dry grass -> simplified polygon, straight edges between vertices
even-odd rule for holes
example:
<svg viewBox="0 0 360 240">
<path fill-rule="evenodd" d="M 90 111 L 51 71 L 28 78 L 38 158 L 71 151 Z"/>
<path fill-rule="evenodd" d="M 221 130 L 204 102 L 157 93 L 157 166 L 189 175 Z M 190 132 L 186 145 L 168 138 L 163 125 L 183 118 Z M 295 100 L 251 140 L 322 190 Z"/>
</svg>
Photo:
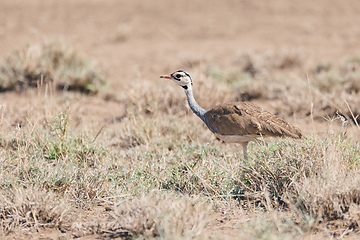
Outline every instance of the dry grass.
<svg viewBox="0 0 360 240">
<path fill-rule="evenodd" d="M 233 60 L 233 65 L 237 66 L 241 71 L 249 74 L 253 77 L 260 75 L 262 76 L 267 75 L 276 70 L 281 70 L 295 68 L 299 68 L 303 67 L 304 61 L 304 54 L 298 49 L 280 49 L 279 51 L 271 52 L 260 53 L 256 53 L 251 51 L 242 53 Z"/>
<path fill-rule="evenodd" d="M 129 110 L 127 117 L 119 124 L 127 127 L 130 131 L 123 127 L 118 128 L 118 134 L 132 138 L 139 138 L 141 144 L 129 145 L 121 149 L 111 146 L 111 140 L 115 135 L 103 135 L 93 142 L 96 133 L 81 134 L 71 133 L 71 117 L 62 113 L 42 125 L 26 125 L 10 139 L 3 139 L 3 156 L 0 175 L 5 197 L 13 191 L 22 187 L 41 189 L 45 187 L 44 196 L 56 196 L 84 209 L 95 203 L 104 202 L 116 204 L 120 201 L 110 219 L 88 224 L 67 220 L 67 228 L 77 232 L 78 236 L 97 233 L 130 236 L 177 238 L 207 237 L 204 229 L 217 221 L 205 216 L 217 218 L 224 212 L 231 212 L 233 207 L 242 209 L 250 214 L 254 210 L 273 213 L 265 218 L 259 218 L 255 213 L 246 224 L 238 224 L 235 231 L 250 227 L 257 229 L 259 236 L 287 234 L 289 236 L 300 236 L 321 227 L 334 234 L 340 234 L 347 229 L 353 231 L 358 231 L 356 210 L 359 204 L 356 172 L 359 165 L 359 147 L 335 135 L 323 140 L 310 138 L 302 141 L 280 140 L 268 145 L 260 144 L 253 144 L 250 150 L 250 159 L 245 169 L 244 185 L 237 191 L 239 181 L 238 177 L 243 169 L 236 149 L 218 142 L 213 137 L 210 141 L 213 146 L 207 145 L 210 136 L 196 118 L 188 117 L 186 125 L 180 124 L 177 120 L 158 112 L 156 118 L 148 118 L 145 113 L 133 112 Z M 45 202 L 45 207 L 36 219 L 58 226 L 62 219 L 72 217 L 69 211 L 52 210 L 51 203 Z M 167 190 L 158 195 L 148 194 L 155 189 Z M 20 199 L 30 195 L 20 191 Z M 24 221 L 17 226 L 33 226 Z M 275 215 L 278 220 L 274 224 L 269 222 Z M 352 179 L 351 184 L 347 185 L 348 176 Z M 341 192 L 333 184 L 341 185 Z M 2 224 L 9 224 L 8 216 Z M 193 196 L 204 200 L 192 200 Z M 275 229 L 280 226 L 281 231 Z"/>
<path fill-rule="evenodd" d="M 59 227 L 68 223 L 68 221 L 72 220 L 72 208 L 67 201 L 67 200 L 52 192 L 44 189 L 36 188 L 30 186 L 27 188 L 20 188 L 16 187 L 9 189 L 2 189 L 0 196 L 0 223 L 1 231 L 10 232 L 15 230 L 19 227 L 26 228 L 36 227 L 34 228 L 45 227 Z"/>
<path fill-rule="evenodd" d="M 355 130 L 344 124 L 340 132 L 321 138 L 315 135 L 301 140 L 280 139 L 275 141 L 252 143 L 249 149 L 249 160 L 244 167 L 240 160 L 242 153 L 237 146 L 223 144 L 215 139 L 200 120 L 188 110 L 184 93 L 170 82 L 160 86 L 160 84 L 144 82 L 145 88 L 135 85 L 130 92 L 124 87 L 119 104 L 125 105 L 127 112 L 119 121 L 99 132 L 97 127 L 89 126 L 86 133 L 73 122 L 85 117 L 66 101 L 48 101 L 46 106 L 31 108 L 31 114 L 17 117 L 16 121 L 23 124 L 9 123 L 10 129 L 2 126 L 3 132 L 0 143 L 0 182 L 1 186 L 0 217 L 1 234 L 8 237 L 9 231 L 25 228 L 54 227 L 78 237 L 97 234 L 101 237 L 175 239 L 302 239 L 309 236 L 342 237 L 350 233 L 359 233 L 360 180 L 358 176 L 360 147 L 356 141 L 347 137 L 346 132 Z M 236 84 L 204 74 L 199 67 L 193 74 L 195 95 L 201 104 L 206 107 L 225 101 L 236 100 L 239 89 L 262 92 L 260 98 L 271 102 L 286 116 L 293 114 L 301 116 L 309 105 L 308 95 L 301 90 L 310 87 L 304 79 L 296 78 L 293 83 L 283 82 L 283 78 L 269 75 L 262 80 L 256 76 L 242 79 Z M 318 107 L 319 100 L 314 96 L 314 113 L 323 116 Z M 282 107 L 278 106 L 279 101 L 289 101 Z M 102 216 L 96 218 L 89 209 Z M 244 179 L 238 178 L 245 171 Z M 266 80 L 273 79 L 271 86 Z M 283 64 L 273 63 L 277 68 Z M 79 216 L 74 217 L 74 208 Z M 350 108 L 340 108 L 343 112 Z M 321 92 L 320 88 L 311 86 Z"/>
<path fill-rule="evenodd" d="M 221 69 L 212 65 L 208 66 L 205 70 L 210 77 L 226 84 L 234 91 L 236 95 L 233 101 L 249 101 L 258 99 L 271 101 L 272 105 L 273 113 L 285 118 L 291 116 L 305 118 L 312 114 L 314 119 L 332 118 L 342 116 L 348 121 L 354 123 L 359 121 L 355 119 L 360 113 L 358 102 L 359 94 L 359 78 L 360 66 L 358 58 L 346 59 L 338 63 L 320 63 L 309 70 L 303 70 L 303 72 L 309 72 L 309 76 L 296 74 L 296 72 L 303 68 L 303 60 L 301 53 L 294 51 L 281 51 L 276 54 L 265 54 L 243 53 L 235 63 L 235 67 L 228 69 Z M 279 69 L 285 69 L 280 66 L 287 66 L 288 72 L 280 71 L 276 71 Z"/>
<path fill-rule="evenodd" d="M 123 201 L 116 206 L 114 215 L 119 225 L 131 232 L 134 236 L 153 237 L 158 237 L 168 239 L 176 239 L 183 238 L 188 239 L 196 237 L 204 233 L 208 224 L 211 220 L 211 204 L 200 200 L 201 199 L 194 199 L 184 196 L 178 196 L 164 192 L 162 196 L 157 196 L 153 193 L 151 193 L 136 199 Z"/>
<path fill-rule="evenodd" d="M 150 114 L 156 112 L 167 113 L 165 114 L 176 115 L 180 113 L 183 113 L 185 109 L 189 109 L 186 100 L 181 90 L 182 89 L 175 88 L 170 81 L 160 80 L 154 83 L 152 79 L 151 82 L 149 81 L 132 84 L 127 93 L 128 97 L 125 99 L 127 106 L 132 106 L 139 111 L 143 111 Z M 208 77 L 203 72 L 194 72 L 193 76 L 194 80 L 194 94 L 198 102 L 205 107 L 210 107 L 215 105 L 221 103 L 233 100 L 236 94 L 224 84 L 218 82 L 213 79 Z M 215 96 L 211 98 L 207 96 Z"/>
<path fill-rule="evenodd" d="M 105 84 L 105 73 L 95 66 L 94 62 L 81 56 L 72 48 L 60 42 L 50 42 L 48 43 L 28 45 L 12 52 L 4 59 L 0 63 L 0 91 L 23 90 L 33 87 L 37 87 L 51 83 L 50 87 L 60 90 L 70 90 L 79 91 L 87 93 L 97 93 Z"/>
<path fill-rule="evenodd" d="M 297 191 L 300 192 L 297 204 L 310 215 L 315 217 L 320 226 L 326 225 L 332 231 L 341 234 L 345 231 L 357 231 L 359 228 L 359 207 L 360 201 L 359 188 L 360 178 L 358 173 L 360 160 L 359 155 L 359 145 L 350 150 L 340 139 L 339 141 L 329 141 L 326 147 L 326 151 L 323 151 L 323 159 L 316 159 L 321 161 L 321 168 L 312 176 L 305 178 L 301 185 L 296 184 Z"/>
</svg>

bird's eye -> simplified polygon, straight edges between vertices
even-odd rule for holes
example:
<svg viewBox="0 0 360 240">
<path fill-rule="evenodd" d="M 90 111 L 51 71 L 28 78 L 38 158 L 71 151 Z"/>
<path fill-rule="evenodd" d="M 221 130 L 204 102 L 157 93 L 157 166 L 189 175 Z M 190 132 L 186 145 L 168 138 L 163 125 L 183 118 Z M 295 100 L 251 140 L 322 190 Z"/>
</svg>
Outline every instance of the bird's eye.
<svg viewBox="0 0 360 240">
<path fill-rule="evenodd" d="M 181 74 L 177 74 L 176 77 L 177 78 L 181 78 L 182 75 Z"/>
</svg>

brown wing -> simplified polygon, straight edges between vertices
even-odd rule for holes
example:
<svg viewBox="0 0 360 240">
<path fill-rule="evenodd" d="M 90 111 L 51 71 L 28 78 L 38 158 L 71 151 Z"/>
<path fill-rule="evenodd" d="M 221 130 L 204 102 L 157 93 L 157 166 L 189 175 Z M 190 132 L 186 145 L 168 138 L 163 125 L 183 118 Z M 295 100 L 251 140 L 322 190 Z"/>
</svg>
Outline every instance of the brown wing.
<svg viewBox="0 0 360 240">
<path fill-rule="evenodd" d="M 281 119 L 270 113 L 265 111 L 261 108 L 247 102 L 238 102 L 236 103 L 228 103 L 219 105 L 209 110 L 205 115 L 207 127 L 213 132 L 223 135 L 244 135 L 255 134 L 265 136 L 279 136 L 297 138 L 301 138 L 302 134 L 300 130 Z"/>
</svg>

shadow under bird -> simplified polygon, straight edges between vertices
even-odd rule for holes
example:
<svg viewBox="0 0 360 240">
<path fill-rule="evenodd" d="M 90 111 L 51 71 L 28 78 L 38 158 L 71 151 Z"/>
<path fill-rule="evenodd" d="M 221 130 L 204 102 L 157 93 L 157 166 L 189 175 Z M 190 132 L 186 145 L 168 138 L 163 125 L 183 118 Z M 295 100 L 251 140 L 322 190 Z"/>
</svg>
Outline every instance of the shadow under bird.
<svg viewBox="0 0 360 240">
<path fill-rule="evenodd" d="M 303 135 L 300 129 L 291 125 L 282 119 L 249 102 L 240 102 L 224 103 L 207 110 L 201 107 L 196 101 L 193 95 L 193 86 L 192 79 L 189 73 L 183 70 L 179 70 L 169 75 L 163 75 L 159 78 L 165 78 L 173 81 L 184 89 L 186 94 L 188 103 L 193 112 L 205 123 L 209 130 L 215 134 L 215 136 L 224 141 L 230 143 L 240 143 L 243 148 L 244 159 L 248 160 L 247 146 L 250 141 L 265 137 L 289 137 L 297 139 L 301 138 Z"/>
</svg>

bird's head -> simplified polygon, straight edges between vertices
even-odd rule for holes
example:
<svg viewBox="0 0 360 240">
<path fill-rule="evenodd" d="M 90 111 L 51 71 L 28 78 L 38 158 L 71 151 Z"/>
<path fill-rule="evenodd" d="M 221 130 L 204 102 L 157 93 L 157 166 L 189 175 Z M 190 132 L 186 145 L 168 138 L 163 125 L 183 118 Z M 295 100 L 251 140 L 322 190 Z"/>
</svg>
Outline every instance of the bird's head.
<svg viewBox="0 0 360 240">
<path fill-rule="evenodd" d="M 192 79 L 189 73 L 185 71 L 181 70 L 179 70 L 169 75 L 164 75 L 160 76 L 160 78 L 164 78 L 173 80 L 176 83 L 182 87 L 186 90 L 192 86 Z"/>
</svg>

